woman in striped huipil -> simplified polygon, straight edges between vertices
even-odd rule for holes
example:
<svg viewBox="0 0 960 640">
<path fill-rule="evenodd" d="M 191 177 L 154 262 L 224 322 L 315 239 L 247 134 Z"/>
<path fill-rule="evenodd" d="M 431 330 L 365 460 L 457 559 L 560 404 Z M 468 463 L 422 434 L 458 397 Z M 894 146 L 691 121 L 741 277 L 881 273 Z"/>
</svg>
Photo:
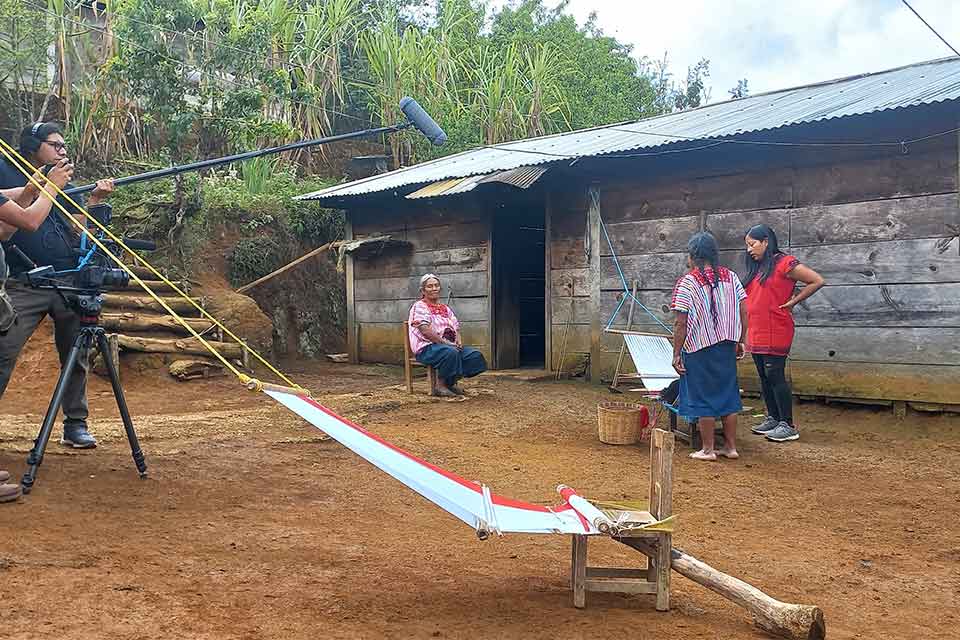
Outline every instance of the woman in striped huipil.
<svg viewBox="0 0 960 640">
<path fill-rule="evenodd" d="M 693 459 L 715 461 L 718 455 L 733 459 L 740 457 L 736 448 L 737 414 L 742 408 L 738 385 L 736 361 L 743 357 L 746 322 L 745 291 L 737 275 L 727 268 L 720 266 L 717 242 L 711 234 L 703 232 L 694 235 L 688 242 L 688 265 L 690 270 L 678 280 L 673 293 L 671 308 L 675 311 L 674 339 L 674 367 L 681 376 L 678 410 L 681 415 L 689 419 L 697 419 L 703 443 L 702 449 L 689 455 Z M 715 419 L 721 416 L 724 435 L 724 449 L 716 450 L 714 444 Z"/>
</svg>

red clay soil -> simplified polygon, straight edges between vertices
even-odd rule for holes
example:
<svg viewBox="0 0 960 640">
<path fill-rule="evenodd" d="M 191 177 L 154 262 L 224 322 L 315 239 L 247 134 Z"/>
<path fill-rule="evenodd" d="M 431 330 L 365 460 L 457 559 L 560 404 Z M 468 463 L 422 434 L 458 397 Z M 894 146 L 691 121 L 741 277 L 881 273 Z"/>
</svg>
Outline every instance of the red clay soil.
<svg viewBox="0 0 960 640">
<path fill-rule="evenodd" d="M 19 638 L 545 638 L 762 638 L 742 609 L 674 573 L 671 612 L 655 612 L 652 597 L 589 593 L 587 610 L 574 610 L 568 588 L 569 541 L 566 537 L 513 535 L 480 543 L 472 530 L 352 454 L 264 396 L 244 391 L 231 379 L 177 383 L 162 375 L 125 373 L 129 400 L 150 466 L 150 479 L 137 479 L 107 383 L 98 377 L 91 382 L 92 426 L 102 445 L 94 451 L 72 452 L 51 444 L 33 493 L 14 505 L 0 505 L 0 637 Z M 741 461 L 691 462 L 679 443 L 675 461 L 676 546 L 784 601 L 822 606 L 830 638 L 955 638 L 960 619 L 955 605 L 960 592 L 960 464 L 960 417 L 911 414 L 899 423 L 889 410 L 802 403 L 798 408 L 804 436 L 800 442 L 777 446 L 741 431 Z M 554 504 L 556 484 L 566 482 L 589 496 L 614 499 L 644 498 L 649 462 L 644 447 L 602 445 L 596 438 L 595 403 L 611 396 L 603 389 L 578 382 L 537 383 L 481 378 L 471 386 L 491 391 L 457 404 L 404 393 L 395 368 L 293 363 L 289 368 L 322 402 L 417 455 L 518 499 Z M 18 372 L 0 414 L 0 466 L 19 474 L 53 384 L 53 376 L 26 363 Z M 592 560 L 623 565 L 640 557 L 608 540 L 591 545 Z"/>
</svg>

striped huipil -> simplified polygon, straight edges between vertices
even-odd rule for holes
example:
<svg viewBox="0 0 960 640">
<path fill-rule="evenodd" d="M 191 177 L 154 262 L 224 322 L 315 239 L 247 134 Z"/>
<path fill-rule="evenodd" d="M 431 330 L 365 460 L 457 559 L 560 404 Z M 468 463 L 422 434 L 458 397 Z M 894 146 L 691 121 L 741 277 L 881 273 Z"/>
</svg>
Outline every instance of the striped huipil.
<svg viewBox="0 0 960 640">
<path fill-rule="evenodd" d="M 673 293 L 671 307 L 675 311 L 687 313 L 687 335 L 682 350 L 691 353 L 724 341 L 739 341 L 742 331 L 739 309 L 741 301 L 747 297 L 743 287 L 737 275 L 725 267 L 719 267 L 715 270 L 709 267 L 704 270 L 695 269 L 681 277 L 677 282 Z M 711 283 L 715 280 L 714 272 L 718 281 L 715 289 L 711 290 Z"/>
</svg>

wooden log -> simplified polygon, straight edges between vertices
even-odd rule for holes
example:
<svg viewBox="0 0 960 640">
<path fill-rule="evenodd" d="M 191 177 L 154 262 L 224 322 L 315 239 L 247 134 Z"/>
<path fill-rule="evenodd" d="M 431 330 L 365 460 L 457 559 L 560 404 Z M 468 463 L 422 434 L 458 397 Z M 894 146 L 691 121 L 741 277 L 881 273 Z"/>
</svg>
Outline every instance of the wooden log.
<svg viewBox="0 0 960 640">
<path fill-rule="evenodd" d="M 794 640 L 822 640 L 827 636 L 823 612 L 817 606 L 784 603 L 769 596 L 750 584 L 728 575 L 693 557 L 674 547 L 671 552 L 671 568 L 691 580 L 711 590 L 745 608 L 751 613 L 755 625 L 773 635 Z"/>
<path fill-rule="evenodd" d="M 149 295 L 136 295 L 124 293 L 107 293 L 103 295 L 105 308 L 122 309 L 133 309 L 166 312 L 164 308 Z M 178 313 L 185 312 L 196 312 L 195 307 L 186 299 L 179 297 L 160 297 L 174 311 Z M 202 303 L 200 298 L 192 298 L 198 304 Z"/>
<path fill-rule="evenodd" d="M 236 293 L 243 293 L 293 269 L 312 258 L 340 244 L 339 242 L 331 242 L 323 245 L 271 272 L 266 275 L 238 288 Z"/>
<path fill-rule="evenodd" d="M 826 628 L 822 610 L 817 606 L 785 603 L 771 597 L 750 584 L 726 574 L 674 547 L 671 551 L 671 568 L 687 578 L 705 587 L 743 607 L 751 613 L 755 625 L 767 633 L 790 640 L 825 640 Z M 656 551 L 640 539 L 619 538 L 617 540 L 647 554 Z"/>
<path fill-rule="evenodd" d="M 209 359 L 191 359 L 187 360 L 177 360 L 170 364 L 169 369 L 170 375 L 180 380 L 185 381 L 200 378 L 216 377 L 225 375 L 225 370 L 222 364 L 216 361 Z"/>
<path fill-rule="evenodd" d="M 128 312 L 120 313 L 105 313 L 101 315 L 100 320 L 102 326 L 107 329 L 122 331 L 149 331 L 158 330 L 171 331 L 189 335 L 188 331 L 179 322 L 169 315 L 157 315 Z M 196 331 L 201 332 L 207 331 L 215 326 L 212 321 L 200 318 L 184 318 L 184 321 Z"/>
<path fill-rule="evenodd" d="M 150 353 L 178 353 L 196 355 L 206 355 L 210 353 L 196 338 L 164 339 L 122 335 L 117 334 L 118 344 L 122 349 Z M 223 357 L 238 359 L 243 357 L 241 344 L 233 343 L 207 341 L 210 346 L 217 350 Z"/>
<path fill-rule="evenodd" d="M 141 280 L 151 290 L 157 293 L 175 293 L 174 287 L 161 280 L 155 280 L 151 273 L 151 278 L 146 278 L 141 276 Z M 182 291 L 188 292 L 189 288 L 189 283 L 181 281 L 172 281 L 170 282 Z M 132 279 L 131 280 L 126 290 L 140 292 L 145 290 Z"/>
</svg>

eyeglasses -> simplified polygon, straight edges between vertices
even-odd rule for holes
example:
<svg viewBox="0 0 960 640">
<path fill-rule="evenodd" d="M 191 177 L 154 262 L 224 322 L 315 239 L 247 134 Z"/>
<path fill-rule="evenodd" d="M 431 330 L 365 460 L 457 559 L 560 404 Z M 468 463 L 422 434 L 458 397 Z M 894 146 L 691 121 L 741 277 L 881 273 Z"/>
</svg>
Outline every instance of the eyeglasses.
<svg viewBox="0 0 960 640">
<path fill-rule="evenodd" d="M 64 142 L 56 141 L 50 142 L 52 141 L 43 141 L 42 144 L 46 144 L 50 146 L 54 149 L 59 152 L 65 150 L 68 145 Z"/>
</svg>

